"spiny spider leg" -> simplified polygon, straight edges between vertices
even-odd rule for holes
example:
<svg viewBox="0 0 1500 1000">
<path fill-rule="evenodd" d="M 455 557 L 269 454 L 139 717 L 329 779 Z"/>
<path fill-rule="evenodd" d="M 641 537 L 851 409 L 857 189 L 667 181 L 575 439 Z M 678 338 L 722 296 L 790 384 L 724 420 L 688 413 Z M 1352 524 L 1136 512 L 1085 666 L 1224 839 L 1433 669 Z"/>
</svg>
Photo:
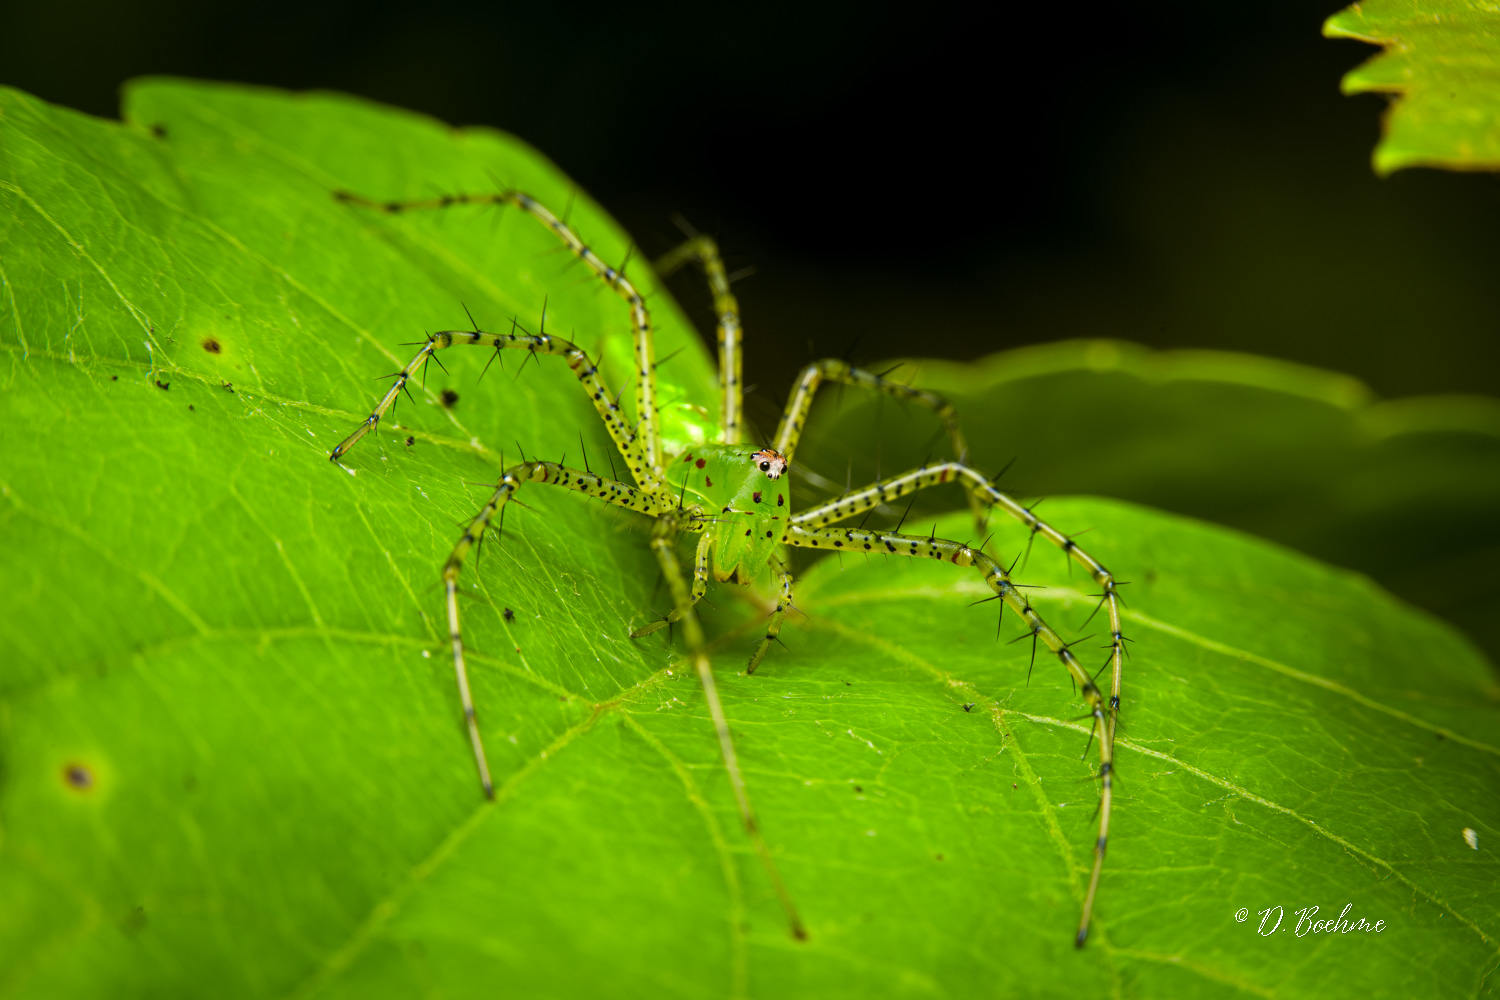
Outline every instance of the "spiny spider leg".
<svg viewBox="0 0 1500 1000">
<path fill-rule="evenodd" d="M 1112 666 L 1111 691 L 1106 714 L 1101 716 L 1091 697 L 1090 708 L 1100 732 L 1101 748 L 1101 830 L 1095 849 L 1095 861 L 1077 941 L 1081 947 L 1086 937 L 1090 913 L 1103 859 L 1108 821 L 1113 742 L 1119 712 L 1125 639 L 1123 635 L 1117 585 L 1112 573 L 1064 534 L 1036 517 L 1030 509 L 994 487 L 985 476 L 959 462 L 947 461 L 929 464 L 856 490 L 836 499 L 793 515 L 789 521 L 789 530 L 830 530 L 830 541 L 838 541 L 839 530 L 825 526 L 923 489 L 958 479 L 992 505 L 998 506 L 1030 528 L 1033 536 L 1039 534 L 1063 550 L 1068 557 L 1081 565 L 1101 588 L 1101 604 L 1106 608 L 1110 633 L 1108 665 Z M 947 556 L 960 565 L 957 549 L 944 549 L 920 538 L 882 533 L 878 544 L 891 554 Z M 875 543 L 867 532 L 856 532 L 834 549 L 872 550 Z M 1074 664 L 1073 654 L 1033 629 L 1059 655 L 1066 653 L 1065 663 Z M 1085 692 L 1099 693 L 1091 677 L 1083 673 L 1088 682 Z M 904 548 L 896 539 L 907 538 Z"/>
<path fill-rule="evenodd" d="M 695 555 L 695 564 L 691 594 L 691 604 L 695 606 L 706 592 L 710 562 L 714 538 L 712 533 L 705 532 L 699 540 Z M 681 619 L 682 612 L 674 600 L 674 607 L 666 616 L 631 632 L 630 638 L 640 638 L 650 634 Z"/>
<path fill-rule="evenodd" d="M 1075 943 L 1078 948 L 1085 943 L 1105 852 L 1112 800 L 1113 718 L 1096 683 L 1059 635 L 1041 619 L 1002 566 L 983 552 L 952 540 L 867 529 L 847 529 L 805 526 L 797 523 L 804 515 L 794 517 L 783 540 L 788 545 L 838 551 L 867 551 L 944 560 L 959 566 L 973 566 L 999 598 L 1024 621 L 1033 638 L 1039 638 L 1057 656 L 1086 699 L 1096 729 L 1100 730 L 1099 749 L 1101 786 L 1098 837 L 1094 850 L 1094 860 Z"/>
<path fill-rule="evenodd" d="M 531 482 L 559 486 L 587 494 L 609 503 L 646 514 L 659 515 L 675 507 L 670 499 L 663 500 L 634 487 L 593 473 L 583 472 L 552 462 L 532 461 L 512 466 L 503 473 L 493 495 L 468 524 L 444 565 L 442 573 L 445 586 L 448 616 L 456 677 L 466 723 L 482 785 L 487 797 L 493 798 L 493 786 L 478 729 L 464 661 L 457 598 L 457 584 L 467 553 L 480 543 L 492 520 L 498 515 L 503 516 L 503 508 L 523 483 Z"/>
<path fill-rule="evenodd" d="M 703 525 L 690 523 L 697 518 L 688 511 L 678 509 L 663 513 L 658 519 L 652 533 L 651 544 L 674 600 L 674 610 L 682 623 L 691 659 L 700 679 L 719 741 L 722 755 L 744 826 L 753 843 L 787 915 L 793 935 L 800 940 L 806 940 L 807 933 L 761 833 L 751 805 L 711 669 L 704 634 L 693 607 L 693 599 L 680 567 L 676 550 L 676 536 L 682 530 L 703 530 Z"/>
<path fill-rule="evenodd" d="M 732 292 L 716 242 L 710 236 L 696 234 L 654 262 L 654 269 L 664 278 L 690 260 L 699 264 L 709 284 L 717 317 L 717 335 L 721 389 L 721 444 L 738 444 L 741 440 L 743 399 L 742 394 L 742 330 L 737 299 Z"/>
<path fill-rule="evenodd" d="M 442 331 L 429 336 L 415 356 L 403 369 L 395 374 L 395 382 L 368 417 L 356 430 L 333 449 L 329 460 L 336 462 L 364 436 L 375 428 L 421 365 L 438 350 L 463 345 L 522 350 L 565 357 L 605 424 L 608 433 L 624 457 L 640 489 L 649 493 L 657 493 L 661 480 L 652 476 L 652 467 L 639 439 L 626 422 L 620 407 L 601 381 L 597 366 L 591 362 L 583 350 L 571 342 L 548 334 L 515 333 L 495 334 L 473 331 Z"/>
<path fill-rule="evenodd" d="M 780 631 L 787 612 L 793 605 L 793 576 L 786 568 L 779 568 L 780 598 L 770 617 L 765 635 L 759 642 L 746 670 L 746 674 L 753 674 L 763 659 L 771 643 L 779 640 Z"/>
<path fill-rule="evenodd" d="M 629 305 L 634 343 L 634 364 L 638 377 L 636 392 L 636 412 L 639 425 L 638 432 L 631 435 L 637 443 L 633 450 L 641 453 L 643 469 L 635 470 L 635 456 L 622 445 L 642 488 L 654 492 L 660 485 L 663 461 L 655 380 L 652 326 L 645 300 L 623 273 L 604 262 L 566 223 L 528 195 L 519 191 L 510 190 L 484 195 L 457 194 L 425 199 L 379 202 L 344 191 L 335 192 L 335 197 L 342 201 L 394 214 L 406 211 L 448 208 L 459 205 L 515 205 L 547 226 L 573 255 L 588 265 L 599 278 Z"/>
<path fill-rule="evenodd" d="M 917 491 L 951 481 L 959 481 L 986 502 L 1002 509 L 1032 530 L 1032 536 L 1040 535 L 1061 549 L 1067 557 L 1081 565 L 1101 588 L 1101 600 L 1108 616 L 1110 637 L 1108 662 L 1112 668 L 1110 711 L 1112 732 L 1119 712 L 1125 642 L 1122 630 L 1118 584 L 1111 573 L 1070 538 L 1037 517 L 1031 510 L 997 488 L 983 475 L 960 462 L 944 461 L 928 464 L 873 484 L 793 515 L 788 523 L 808 527 L 820 527 L 829 525 Z"/>
<path fill-rule="evenodd" d="M 807 365 L 800 373 L 791 397 L 788 401 L 772 447 L 791 461 L 815 393 L 823 382 L 834 382 L 864 387 L 888 394 L 898 399 L 913 401 L 931 410 L 943 423 L 949 435 L 955 455 L 960 462 L 967 461 L 967 444 L 960 429 L 953 405 L 938 395 L 903 384 L 853 366 L 841 359 L 824 359 Z M 986 509 L 973 487 L 965 483 L 977 530 L 984 531 Z"/>
</svg>

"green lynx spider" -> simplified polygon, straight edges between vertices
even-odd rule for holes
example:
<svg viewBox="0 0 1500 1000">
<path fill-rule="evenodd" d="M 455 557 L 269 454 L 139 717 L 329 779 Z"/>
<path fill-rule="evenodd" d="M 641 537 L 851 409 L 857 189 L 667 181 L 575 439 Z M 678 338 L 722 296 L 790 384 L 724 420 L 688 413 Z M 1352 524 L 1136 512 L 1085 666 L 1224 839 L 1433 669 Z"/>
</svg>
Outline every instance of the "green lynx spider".
<svg viewBox="0 0 1500 1000">
<path fill-rule="evenodd" d="M 436 352 L 459 344 L 564 356 L 590 399 L 629 469 L 634 485 L 545 461 L 523 461 L 504 470 L 491 498 L 471 520 L 442 568 L 455 675 L 483 792 L 493 798 L 493 786 L 472 704 L 460 631 L 458 580 L 467 556 L 523 483 L 561 486 L 656 519 L 650 542 L 673 600 L 667 617 L 630 633 L 639 638 L 673 621 L 680 622 L 715 728 L 741 818 L 787 914 L 792 932 L 799 940 L 807 934 L 757 824 L 723 712 L 694 606 L 705 593 L 710 571 L 716 580 L 749 585 L 773 565 L 779 575 L 779 600 L 746 670 L 752 673 L 778 635 L 792 600 L 793 578 L 775 558 L 782 545 L 933 558 L 976 569 L 994 592 L 1060 660 L 1088 704 L 1100 760 L 1099 831 L 1075 944 L 1085 943 L 1103 861 L 1111 812 L 1113 748 L 1125 647 L 1115 580 L 1103 565 L 965 463 L 967 448 L 951 405 L 937 396 L 832 359 L 815 362 L 802 369 L 770 446 L 742 443 L 741 334 L 738 307 L 714 241 L 702 235 L 692 237 L 655 264 L 663 276 L 691 261 L 702 267 L 714 296 L 722 407 L 716 439 L 674 455 L 663 452 L 650 315 L 643 298 L 621 271 L 603 262 L 560 218 L 525 193 L 511 190 L 487 195 L 459 195 L 399 202 L 377 202 L 339 191 L 339 200 L 391 213 L 463 205 L 514 206 L 549 228 L 569 251 L 627 303 L 633 332 L 637 422 L 632 424 L 601 380 L 598 368 L 577 345 L 545 332 L 444 331 L 430 335 L 365 421 L 330 453 L 335 463 L 378 423 L 422 365 Z M 946 539 L 832 525 L 922 489 L 953 480 L 964 485 L 978 523 L 996 506 L 1059 548 L 1097 583 L 1108 619 L 1111 692 L 1108 700 L 1065 642 L 1044 622 L 1002 565 L 980 549 Z M 825 381 L 864 387 L 928 407 L 944 424 L 958 459 L 928 463 L 794 514 L 786 479 L 814 394 Z M 683 532 L 699 535 L 691 582 L 684 573 L 675 543 Z"/>
</svg>

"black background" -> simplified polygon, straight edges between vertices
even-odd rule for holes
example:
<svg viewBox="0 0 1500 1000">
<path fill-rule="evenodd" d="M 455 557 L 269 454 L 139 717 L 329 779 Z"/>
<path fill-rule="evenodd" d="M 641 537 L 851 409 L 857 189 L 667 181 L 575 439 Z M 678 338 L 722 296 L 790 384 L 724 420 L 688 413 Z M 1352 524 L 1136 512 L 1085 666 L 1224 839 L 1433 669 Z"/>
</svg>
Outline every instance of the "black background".
<svg viewBox="0 0 1500 1000">
<path fill-rule="evenodd" d="M 529 139 L 604 204 L 654 255 L 674 243 L 673 211 L 721 237 L 732 270 L 754 264 L 756 275 L 738 286 L 749 337 L 746 380 L 778 395 L 810 350 L 868 361 L 899 354 L 970 358 L 1019 344 L 1084 336 L 1118 336 L 1157 346 L 1219 347 L 1288 358 L 1360 376 L 1384 396 L 1456 391 L 1500 394 L 1495 328 L 1500 185 L 1493 175 L 1414 170 L 1377 180 L 1368 165 L 1385 99 L 1339 95 L 1339 76 L 1377 50 L 1318 34 L 1337 2 L 1078 4 L 985 9 L 842 3 L 704 5 L 643 12 L 628 5 L 315 3 L 200 4 L 173 0 L 10 4 L 0 11 L 2 81 L 95 115 L 117 115 L 117 85 L 136 74 L 159 73 L 350 92 L 429 113 L 450 123 L 495 125 Z M 704 330 L 713 324 L 702 282 L 678 279 L 675 288 Z"/>
</svg>

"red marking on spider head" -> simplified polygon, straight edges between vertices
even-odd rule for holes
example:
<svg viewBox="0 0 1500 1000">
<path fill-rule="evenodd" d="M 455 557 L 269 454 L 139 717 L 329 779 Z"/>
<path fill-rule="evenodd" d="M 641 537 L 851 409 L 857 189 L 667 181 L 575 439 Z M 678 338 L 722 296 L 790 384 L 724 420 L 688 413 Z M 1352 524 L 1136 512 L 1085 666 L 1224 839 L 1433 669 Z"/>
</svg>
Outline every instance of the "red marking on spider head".
<svg viewBox="0 0 1500 1000">
<path fill-rule="evenodd" d="M 751 460 L 771 479 L 775 480 L 785 473 L 788 466 L 788 461 L 784 456 L 772 449 L 767 448 L 756 452 L 751 456 Z"/>
</svg>

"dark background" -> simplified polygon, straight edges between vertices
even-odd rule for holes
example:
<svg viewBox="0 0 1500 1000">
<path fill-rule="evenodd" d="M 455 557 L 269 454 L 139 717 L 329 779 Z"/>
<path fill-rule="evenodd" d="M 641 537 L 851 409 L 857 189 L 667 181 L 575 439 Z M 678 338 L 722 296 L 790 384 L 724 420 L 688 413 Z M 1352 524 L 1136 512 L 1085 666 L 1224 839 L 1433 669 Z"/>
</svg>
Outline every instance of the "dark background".
<svg viewBox="0 0 1500 1000">
<path fill-rule="evenodd" d="M 136 74 L 159 73 L 351 92 L 427 112 L 452 123 L 497 125 L 534 143 L 603 203 L 654 255 L 675 242 L 674 210 L 721 238 L 732 270 L 754 264 L 756 275 L 738 286 L 750 338 L 746 380 L 778 395 L 810 349 L 869 360 L 906 353 L 967 359 L 1019 344 L 1084 336 L 1118 336 L 1157 346 L 1220 347 L 1288 358 L 1358 375 L 1385 396 L 1454 391 L 1500 394 L 1496 315 L 1500 185 L 1495 177 L 1413 169 L 1380 181 L 1368 166 L 1384 98 L 1340 96 L 1339 76 L 1377 50 L 1318 34 L 1338 0 L 1269 0 L 1255 4 L 1068 4 L 1001 10 L 838 3 L 696 5 L 644 16 L 630 5 L 330 2 L 203 5 L 182 0 L 68 0 L 0 7 L 0 81 L 101 116 L 117 114 L 117 85 Z M 674 287 L 706 331 L 713 326 L 702 282 L 679 279 Z"/>
</svg>

